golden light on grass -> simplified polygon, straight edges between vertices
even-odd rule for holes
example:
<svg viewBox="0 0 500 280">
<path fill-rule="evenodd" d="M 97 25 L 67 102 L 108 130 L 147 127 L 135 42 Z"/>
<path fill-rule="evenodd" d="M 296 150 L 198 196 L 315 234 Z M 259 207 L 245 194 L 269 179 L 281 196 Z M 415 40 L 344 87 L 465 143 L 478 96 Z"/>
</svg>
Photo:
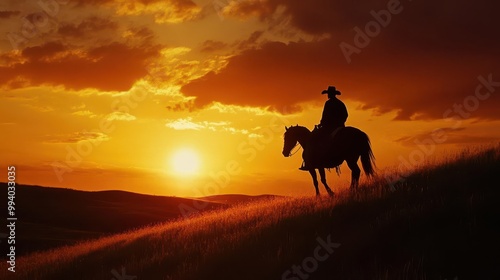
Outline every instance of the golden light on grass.
<svg viewBox="0 0 500 280">
<path fill-rule="evenodd" d="M 453 240 L 488 238 L 483 244 L 494 244 L 494 235 L 486 234 L 497 228 L 495 216 L 484 210 L 496 205 L 498 190 L 494 184 L 488 184 L 498 173 L 500 166 L 500 147 L 481 151 L 470 150 L 449 158 L 442 163 L 415 170 L 396 186 L 395 192 L 389 189 L 385 175 L 361 187 L 359 192 L 339 191 L 335 197 L 277 197 L 255 201 L 213 211 L 200 212 L 184 219 L 172 220 L 117 234 L 45 251 L 32 253 L 18 258 L 19 268 L 14 275 L 7 270 L 8 262 L 0 262 L 0 279 L 74 279 L 76 274 L 81 279 L 111 279 L 111 270 L 125 268 L 128 276 L 140 276 L 144 279 L 240 279 L 242 269 L 251 276 L 245 279 L 274 279 L 266 275 L 280 275 L 292 265 L 303 260 L 318 245 L 314 240 L 332 235 L 332 242 L 341 241 L 343 245 L 321 266 L 328 270 L 317 270 L 314 275 L 324 276 L 332 272 L 344 277 L 320 277 L 316 279 L 351 279 L 351 275 L 367 270 L 366 275 L 381 273 L 390 277 L 378 277 L 374 279 L 433 279 L 422 261 L 439 250 L 443 263 L 448 267 L 453 267 L 457 261 L 467 256 L 466 262 L 473 262 L 486 245 L 478 246 L 473 242 L 464 242 L 472 254 L 460 254 L 449 262 L 447 253 L 454 244 Z M 437 227 L 444 232 L 439 239 L 420 240 L 433 243 L 425 246 L 438 249 L 422 249 L 412 241 L 420 239 L 422 230 L 431 231 Z M 386 242 L 388 238 L 398 238 L 402 233 L 393 229 L 401 227 L 402 221 L 413 226 L 400 229 L 411 238 L 396 243 Z M 471 274 L 486 266 L 483 259 L 479 259 L 470 267 Z M 393 253 L 409 250 L 394 269 Z M 371 249 L 374 243 L 382 249 L 389 245 L 388 253 L 383 255 Z M 229 260 L 232 266 L 221 269 L 213 269 L 222 260 Z M 488 250 L 486 257 L 493 258 L 498 251 Z M 178 198 L 174 205 L 188 202 L 183 198 Z M 487 273 L 496 272 L 496 266 L 492 265 Z M 378 269 L 380 258 L 384 260 L 382 269 Z M 360 270 L 359 263 L 364 263 L 364 270 Z M 449 221 L 441 225 L 435 221 Z M 178 150 L 175 155 L 185 153 Z M 464 218 L 461 213 L 468 213 Z"/>
<path fill-rule="evenodd" d="M 188 148 L 183 148 L 174 152 L 170 159 L 171 170 L 173 170 L 174 174 L 181 176 L 191 176 L 196 175 L 199 173 L 201 162 L 200 158 L 198 154 L 195 150 Z"/>
</svg>

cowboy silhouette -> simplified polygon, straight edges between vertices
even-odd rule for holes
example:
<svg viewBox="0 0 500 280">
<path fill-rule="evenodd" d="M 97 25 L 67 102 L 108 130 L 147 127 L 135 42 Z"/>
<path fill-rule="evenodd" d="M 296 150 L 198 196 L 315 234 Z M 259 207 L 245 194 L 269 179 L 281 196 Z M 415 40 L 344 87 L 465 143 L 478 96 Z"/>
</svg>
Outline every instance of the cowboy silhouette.
<svg viewBox="0 0 500 280">
<path fill-rule="evenodd" d="M 333 139 L 336 133 L 343 127 L 345 127 L 345 123 L 347 119 L 348 115 L 347 109 L 344 103 L 335 96 L 342 94 L 333 86 L 329 86 L 328 89 L 322 91 L 322 94 L 327 94 L 328 99 L 325 103 L 320 124 L 315 126 L 315 128 L 312 132 L 311 138 L 307 147 L 304 151 L 305 155 L 305 159 L 303 165 L 298 169 L 303 170 L 309 170 L 310 158 L 318 152 L 318 141 Z M 311 150 L 315 147 L 315 151 Z M 319 145 L 320 148 L 323 145 Z"/>
</svg>

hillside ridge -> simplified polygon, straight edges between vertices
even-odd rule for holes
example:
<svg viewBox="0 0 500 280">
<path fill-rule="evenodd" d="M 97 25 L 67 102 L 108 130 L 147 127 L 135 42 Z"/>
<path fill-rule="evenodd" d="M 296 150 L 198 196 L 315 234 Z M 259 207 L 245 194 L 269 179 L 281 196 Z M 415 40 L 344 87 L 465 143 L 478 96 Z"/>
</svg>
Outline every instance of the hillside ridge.
<svg viewBox="0 0 500 280">
<path fill-rule="evenodd" d="M 499 255 L 500 217 L 498 178 L 500 171 L 500 147 L 461 155 L 440 165 L 420 169 L 408 175 L 391 189 L 383 177 L 363 186 L 356 193 L 340 192 L 334 199 L 306 197 L 276 198 L 200 214 L 189 219 L 168 222 L 76 245 L 21 257 L 19 263 L 29 263 L 30 267 L 21 265 L 15 279 L 66 279 L 75 274 L 84 279 L 111 279 L 113 270 L 126 269 L 126 273 L 142 279 L 292 279 L 438 279 L 500 279 Z M 323 244 L 336 244 L 330 251 L 323 251 L 320 257 L 315 252 Z M 5 264 L 1 264 L 0 276 L 4 276 Z"/>
</svg>

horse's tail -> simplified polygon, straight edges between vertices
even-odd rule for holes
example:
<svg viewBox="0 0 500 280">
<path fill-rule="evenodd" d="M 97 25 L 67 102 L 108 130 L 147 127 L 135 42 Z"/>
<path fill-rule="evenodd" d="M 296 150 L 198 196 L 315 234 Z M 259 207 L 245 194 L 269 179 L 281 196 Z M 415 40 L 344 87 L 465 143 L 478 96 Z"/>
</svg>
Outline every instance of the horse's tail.
<svg viewBox="0 0 500 280">
<path fill-rule="evenodd" d="M 367 176 L 371 177 L 375 175 L 375 158 L 373 152 L 371 148 L 371 143 L 369 138 L 367 134 L 363 132 L 363 138 L 361 146 L 361 151 L 360 153 L 362 166 L 364 171 Z"/>
</svg>

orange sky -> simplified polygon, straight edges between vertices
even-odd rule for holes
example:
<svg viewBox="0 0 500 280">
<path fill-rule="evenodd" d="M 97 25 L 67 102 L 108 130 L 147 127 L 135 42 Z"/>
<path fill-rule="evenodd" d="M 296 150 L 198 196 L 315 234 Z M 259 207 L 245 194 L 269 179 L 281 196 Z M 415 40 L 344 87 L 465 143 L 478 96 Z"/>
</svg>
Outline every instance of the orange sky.
<svg viewBox="0 0 500 280">
<path fill-rule="evenodd" d="M 336 85 L 349 111 L 348 125 L 358 127 L 370 136 L 380 173 L 411 167 L 466 147 L 498 143 L 500 119 L 500 52 L 496 15 L 500 4 L 494 1 L 380 1 L 218 0 L 214 1 L 160 0 L 57 0 L 27 1 L 7 0 L 0 4 L 0 144 L 0 165 L 16 165 L 19 183 L 93 190 L 118 189 L 158 195 L 199 196 L 229 193 L 313 194 L 309 174 L 297 170 L 301 162 L 299 154 L 287 159 L 282 156 L 284 126 L 300 124 L 312 129 L 319 121 L 326 96 L 319 94 L 329 85 Z M 185 176 L 176 173 L 172 163 L 175 153 L 185 149 L 193 151 L 200 162 L 194 175 Z M 330 184 L 335 190 L 349 185 L 350 170 L 344 164 L 340 178 L 334 173 L 328 173 Z"/>
</svg>

